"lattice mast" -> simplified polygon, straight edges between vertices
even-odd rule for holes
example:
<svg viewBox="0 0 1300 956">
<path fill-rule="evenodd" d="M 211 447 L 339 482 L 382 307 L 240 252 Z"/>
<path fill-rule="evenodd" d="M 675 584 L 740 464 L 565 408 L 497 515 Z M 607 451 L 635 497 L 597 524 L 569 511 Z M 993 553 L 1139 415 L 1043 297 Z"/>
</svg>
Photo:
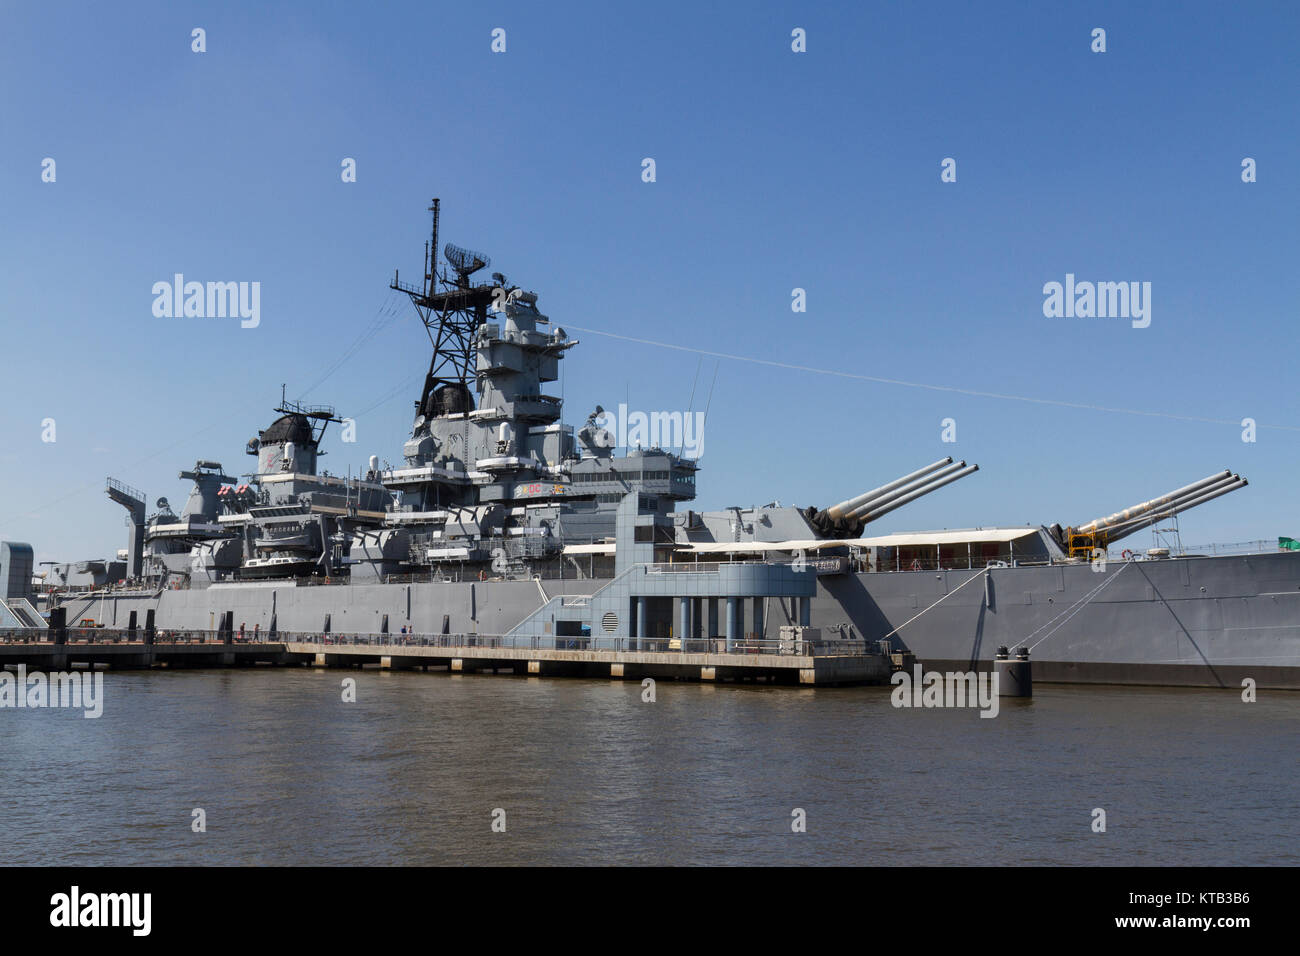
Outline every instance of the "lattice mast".
<svg viewBox="0 0 1300 956">
<path fill-rule="evenodd" d="M 494 286 L 485 284 L 471 285 L 470 275 L 490 265 L 490 259 L 485 255 L 450 244 L 445 245 L 444 255 L 450 268 L 440 268 L 438 258 L 440 200 L 434 197 L 429 208 L 432 218 L 431 240 L 425 246 L 424 282 L 419 287 L 401 283 L 397 270 L 390 288 L 407 294 L 424 324 L 434 350 L 422 393 L 417 406 L 417 415 L 431 409 L 430 396 L 446 385 L 459 386 L 472 403 L 470 384 L 475 361 L 473 341 L 479 325 L 485 321 L 493 299 Z"/>
</svg>

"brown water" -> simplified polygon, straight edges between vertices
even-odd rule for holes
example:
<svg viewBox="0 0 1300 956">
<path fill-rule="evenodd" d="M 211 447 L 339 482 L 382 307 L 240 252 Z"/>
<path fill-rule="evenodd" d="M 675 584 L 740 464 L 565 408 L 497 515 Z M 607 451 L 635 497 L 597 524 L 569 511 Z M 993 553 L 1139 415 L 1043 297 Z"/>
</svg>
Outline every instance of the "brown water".
<svg viewBox="0 0 1300 956">
<path fill-rule="evenodd" d="M 1258 703 L 1244 704 L 1236 691 L 1038 686 L 1031 702 L 1006 702 L 996 719 L 979 719 L 976 711 L 893 709 L 887 688 L 803 689 L 658 683 L 656 703 L 643 703 L 639 683 L 429 674 L 266 669 L 105 674 L 105 714 L 89 721 L 77 711 L 0 709 L 0 864 L 457 864 L 685 863 L 990 864 L 1295 864 L 1300 862 L 1300 693 L 1262 691 Z M 356 679 L 357 703 L 342 702 L 341 680 Z M 791 832 L 792 809 L 806 810 L 807 833 Z M 207 833 L 191 832 L 193 808 L 206 810 Z M 1094 807 L 1107 812 L 1107 833 L 1091 832 Z M 493 809 L 505 809 L 506 833 L 491 832 Z"/>
</svg>

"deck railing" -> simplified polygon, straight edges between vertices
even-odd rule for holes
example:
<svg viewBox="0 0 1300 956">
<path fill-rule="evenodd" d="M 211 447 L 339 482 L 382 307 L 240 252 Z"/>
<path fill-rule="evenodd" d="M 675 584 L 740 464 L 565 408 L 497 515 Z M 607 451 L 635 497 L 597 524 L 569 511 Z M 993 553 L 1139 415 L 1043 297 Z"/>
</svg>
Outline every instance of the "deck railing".
<svg viewBox="0 0 1300 956">
<path fill-rule="evenodd" d="M 230 636 L 232 645 L 305 643 L 323 649 L 333 647 L 372 647 L 398 651 L 402 648 L 500 648 L 546 650 L 719 654 L 807 656 L 864 656 L 881 654 L 879 646 L 860 640 L 801 640 L 747 636 L 734 640 L 729 649 L 725 637 L 689 638 L 684 643 L 677 638 L 661 637 L 628 638 L 609 635 L 536 636 L 472 634 L 334 633 L 292 631 L 262 632 L 246 630 L 242 638 L 237 631 Z M 93 628 L 68 628 L 67 646 L 124 644 L 143 645 L 143 630 L 132 633 L 123 629 Z M 160 629 L 154 635 L 154 645 L 223 645 L 224 635 L 219 631 L 196 629 Z M 48 629 L 12 628 L 0 630 L 0 645 L 33 644 L 52 644 L 53 635 Z"/>
<path fill-rule="evenodd" d="M 545 650 L 643 652 L 706 654 L 774 654 L 804 656 L 855 656 L 878 655 L 882 652 L 876 644 L 860 640 L 798 640 L 775 638 L 743 637 L 733 641 L 728 651 L 725 637 L 691 638 L 682 643 L 678 638 L 660 637 L 631 638 L 606 635 L 541 636 L 465 634 L 325 634 L 314 632 L 278 632 L 277 641 L 312 644 L 321 646 L 430 647 L 454 648 L 467 647 Z"/>
</svg>

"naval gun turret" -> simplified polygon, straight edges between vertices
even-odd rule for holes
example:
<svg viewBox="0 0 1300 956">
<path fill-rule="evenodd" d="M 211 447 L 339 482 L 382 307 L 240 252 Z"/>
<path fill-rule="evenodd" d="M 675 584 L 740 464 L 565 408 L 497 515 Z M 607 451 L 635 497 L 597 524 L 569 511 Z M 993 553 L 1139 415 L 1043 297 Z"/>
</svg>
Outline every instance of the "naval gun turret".
<svg viewBox="0 0 1300 956">
<path fill-rule="evenodd" d="M 1104 554 L 1108 546 L 1153 524 L 1246 486 L 1249 481 L 1228 470 L 1224 470 L 1161 496 L 1084 524 L 1059 531 L 1059 525 L 1052 528 L 1059 533 L 1059 540 L 1073 558 L 1090 558 Z"/>
<path fill-rule="evenodd" d="M 916 499 L 978 471 L 979 465 L 969 465 L 964 461 L 954 463 L 952 457 L 946 457 L 876 488 L 836 504 L 822 511 L 812 508 L 805 509 L 804 514 L 810 525 L 821 537 L 850 538 L 860 536 L 865 525 Z"/>
</svg>

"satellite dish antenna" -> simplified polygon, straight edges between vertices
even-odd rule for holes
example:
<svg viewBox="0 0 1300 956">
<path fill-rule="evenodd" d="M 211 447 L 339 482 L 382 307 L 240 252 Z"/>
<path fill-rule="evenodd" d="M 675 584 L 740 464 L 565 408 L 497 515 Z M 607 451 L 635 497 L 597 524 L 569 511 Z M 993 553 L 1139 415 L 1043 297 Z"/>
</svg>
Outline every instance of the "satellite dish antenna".
<svg viewBox="0 0 1300 956">
<path fill-rule="evenodd" d="M 444 256 L 460 277 L 464 278 L 475 272 L 488 266 L 491 260 L 486 254 L 477 252 L 449 243 L 444 248 Z"/>
<path fill-rule="evenodd" d="M 161 511 L 169 511 L 170 509 L 169 503 L 167 497 L 159 497 L 156 502 L 156 507 Z"/>
</svg>

